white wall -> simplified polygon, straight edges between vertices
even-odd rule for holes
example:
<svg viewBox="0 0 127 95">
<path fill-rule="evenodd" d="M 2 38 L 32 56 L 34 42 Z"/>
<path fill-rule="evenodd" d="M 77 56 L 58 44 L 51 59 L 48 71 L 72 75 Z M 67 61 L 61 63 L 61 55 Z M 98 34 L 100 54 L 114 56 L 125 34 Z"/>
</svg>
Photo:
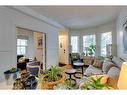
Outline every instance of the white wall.
<svg viewBox="0 0 127 95">
<path fill-rule="evenodd" d="M 96 56 L 100 55 L 100 41 L 101 39 L 100 34 L 104 32 L 108 32 L 112 31 L 112 35 L 113 37 L 112 41 L 113 47 L 113 55 L 116 55 L 117 53 L 116 43 L 117 44 L 116 38 L 117 40 L 116 29 L 116 20 L 112 20 L 114 21 L 111 21 L 107 23 L 103 24 L 99 26 L 86 29 L 78 30 L 70 30 L 69 35 L 69 44 L 70 42 L 70 36 L 73 35 L 73 36 L 78 35 L 79 37 L 79 52 L 82 53 L 83 49 L 83 35 L 87 35 L 94 34 L 96 35 L 96 47 L 97 45 L 96 50 Z"/>
<path fill-rule="evenodd" d="M 17 62 L 16 59 L 17 58 L 16 53 L 16 26 L 18 26 L 24 28 L 33 30 L 46 33 L 47 37 L 47 64 L 48 68 L 49 66 L 58 64 L 58 31 L 60 30 L 48 24 L 38 20 L 34 18 L 24 14 L 16 11 L 12 9 L 10 9 L 6 7 L 0 7 L 0 81 L 3 81 L 4 79 L 4 77 L 3 72 L 8 69 L 9 69 L 13 66 L 14 67 L 16 67 Z"/>
<path fill-rule="evenodd" d="M 117 55 L 121 58 L 127 61 L 127 54 L 125 54 L 123 48 L 124 50 L 123 45 L 123 33 L 124 29 L 123 31 L 123 25 L 126 20 L 127 22 L 127 8 L 123 8 L 125 9 L 121 10 L 121 12 L 117 20 L 117 48 L 118 46 L 117 51 Z"/>
<path fill-rule="evenodd" d="M 37 44 L 38 38 L 38 37 L 42 37 L 42 34 L 43 33 L 35 32 L 34 33 L 34 55 L 35 53 L 34 57 L 36 57 L 38 61 L 39 60 L 41 62 L 43 62 L 43 49 L 42 48 L 38 48 L 38 42 Z M 44 38 L 42 38 L 42 39 L 43 39 Z"/>
</svg>

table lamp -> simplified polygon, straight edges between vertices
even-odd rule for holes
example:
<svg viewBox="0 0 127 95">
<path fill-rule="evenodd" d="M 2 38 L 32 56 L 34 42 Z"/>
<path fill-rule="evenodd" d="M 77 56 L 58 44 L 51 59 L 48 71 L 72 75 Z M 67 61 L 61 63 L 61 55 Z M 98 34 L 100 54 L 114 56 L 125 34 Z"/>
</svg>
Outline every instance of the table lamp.
<svg viewBox="0 0 127 95">
<path fill-rule="evenodd" d="M 123 62 L 120 73 L 118 83 L 117 85 L 119 89 L 125 90 L 126 89 L 127 91 L 127 62 Z"/>
</svg>

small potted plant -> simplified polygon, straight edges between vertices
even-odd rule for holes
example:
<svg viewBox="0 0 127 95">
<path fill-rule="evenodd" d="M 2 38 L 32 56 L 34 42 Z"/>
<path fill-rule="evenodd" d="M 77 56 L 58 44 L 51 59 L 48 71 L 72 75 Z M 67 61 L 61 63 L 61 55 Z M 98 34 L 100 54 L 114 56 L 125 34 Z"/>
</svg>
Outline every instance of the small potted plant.
<svg viewBox="0 0 127 95">
<path fill-rule="evenodd" d="M 44 89 L 53 89 L 54 86 L 60 83 L 64 83 L 64 77 L 62 73 L 62 71 L 59 67 L 55 66 L 53 66 L 49 69 L 44 71 L 41 78 L 41 84 L 42 82 L 41 88 Z"/>
<path fill-rule="evenodd" d="M 82 90 L 103 90 L 110 89 L 110 86 L 106 84 L 102 84 L 101 81 L 101 80 L 103 76 L 100 77 L 96 79 L 95 79 L 92 77 L 87 81 L 83 83 L 80 84 L 79 88 Z"/>
<path fill-rule="evenodd" d="M 15 67 L 11 68 L 11 69 L 4 72 L 5 78 L 7 81 L 7 85 L 12 84 L 16 78 L 19 78 L 17 77 L 21 74 L 18 73 L 20 73 L 20 69 L 14 68 Z"/>
</svg>

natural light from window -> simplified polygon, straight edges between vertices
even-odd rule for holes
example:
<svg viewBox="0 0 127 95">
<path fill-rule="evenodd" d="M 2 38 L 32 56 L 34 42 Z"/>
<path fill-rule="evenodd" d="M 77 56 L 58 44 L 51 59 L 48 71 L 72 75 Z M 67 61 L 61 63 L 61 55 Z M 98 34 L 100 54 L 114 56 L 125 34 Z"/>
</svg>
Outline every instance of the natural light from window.
<svg viewBox="0 0 127 95">
<path fill-rule="evenodd" d="M 27 44 L 27 40 L 25 39 L 17 39 L 17 55 L 25 55 L 26 53 Z"/>
<path fill-rule="evenodd" d="M 88 49 L 90 45 L 96 45 L 96 40 L 95 35 L 87 35 L 83 36 L 83 52 L 86 53 L 88 52 Z M 95 54 L 96 53 L 92 54 L 95 55 Z"/>
<path fill-rule="evenodd" d="M 78 48 L 78 36 L 71 36 L 71 52 L 73 53 L 77 53 L 79 51 Z"/>
<path fill-rule="evenodd" d="M 112 44 L 112 32 L 105 32 L 107 33 L 102 33 L 101 36 L 101 56 L 105 56 L 104 57 L 107 55 L 106 46 L 110 44 Z"/>
</svg>

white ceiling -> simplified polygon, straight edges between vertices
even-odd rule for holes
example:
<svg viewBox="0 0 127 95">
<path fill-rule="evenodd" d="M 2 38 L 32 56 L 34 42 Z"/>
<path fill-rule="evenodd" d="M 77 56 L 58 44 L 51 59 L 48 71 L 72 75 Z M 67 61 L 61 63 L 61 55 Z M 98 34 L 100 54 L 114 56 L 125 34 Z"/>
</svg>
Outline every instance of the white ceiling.
<svg viewBox="0 0 127 95">
<path fill-rule="evenodd" d="M 101 24 L 103 24 L 107 22 L 115 19 L 118 15 L 120 11 L 121 7 L 115 6 L 27 6 L 38 13 L 51 19 L 70 29 L 81 29 L 97 26 Z"/>
</svg>

